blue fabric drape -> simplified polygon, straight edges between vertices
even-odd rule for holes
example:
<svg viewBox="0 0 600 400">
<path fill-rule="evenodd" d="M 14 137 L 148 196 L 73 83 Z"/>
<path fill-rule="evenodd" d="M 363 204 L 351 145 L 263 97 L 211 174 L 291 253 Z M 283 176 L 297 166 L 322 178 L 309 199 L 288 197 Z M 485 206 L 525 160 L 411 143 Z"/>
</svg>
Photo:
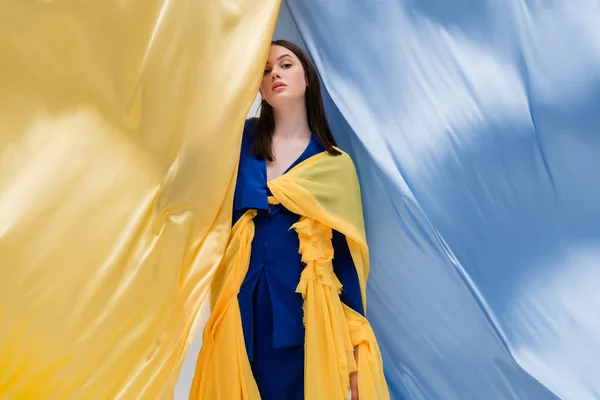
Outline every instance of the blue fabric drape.
<svg viewBox="0 0 600 400">
<path fill-rule="evenodd" d="M 376 0 L 362 1 L 288 0 L 287 5 L 304 42 L 320 72 L 327 95 L 327 112 L 339 145 L 353 155 L 361 180 L 368 236 L 372 253 L 368 316 L 380 341 L 390 390 L 394 399 L 563 399 L 592 400 L 600 397 L 600 190 L 600 2 L 455 0 Z"/>
</svg>

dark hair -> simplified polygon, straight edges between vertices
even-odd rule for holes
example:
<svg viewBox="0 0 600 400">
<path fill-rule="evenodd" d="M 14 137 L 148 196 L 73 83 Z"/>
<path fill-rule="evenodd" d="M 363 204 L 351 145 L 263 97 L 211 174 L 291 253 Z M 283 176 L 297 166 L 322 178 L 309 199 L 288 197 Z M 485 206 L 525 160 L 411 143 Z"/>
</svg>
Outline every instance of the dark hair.
<svg viewBox="0 0 600 400">
<path fill-rule="evenodd" d="M 308 85 L 306 89 L 305 98 L 308 124 L 310 130 L 329 154 L 334 155 L 341 155 L 340 151 L 334 147 L 336 143 L 331 131 L 325 115 L 320 85 L 320 79 L 316 68 L 306 53 L 299 47 L 293 43 L 285 40 L 272 41 L 271 45 L 276 45 L 284 47 L 294 53 L 299 60 L 303 67 Z M 272 145 L 272 138 L 275 126 L 273 109 L 264 99 L 261 103 L 260 114 L 256 121 L 252 151 L 253 155 L 272 161 L 274 160 Z"/>
</svg>

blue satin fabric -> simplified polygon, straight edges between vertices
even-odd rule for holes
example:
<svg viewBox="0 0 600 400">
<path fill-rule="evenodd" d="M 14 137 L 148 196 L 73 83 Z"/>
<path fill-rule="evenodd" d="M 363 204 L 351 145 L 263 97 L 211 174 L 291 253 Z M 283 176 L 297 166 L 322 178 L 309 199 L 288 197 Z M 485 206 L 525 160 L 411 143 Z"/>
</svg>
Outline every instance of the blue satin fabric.
<svg viewBox="0 0 600 400">
<path fill-rule="evenodd" d="M 234 223 L 249 209 L 257 209 L 258 215 L 254 218 L 255 234 L 252 244 L 249 268 L 238 295 L 246 348 L 262 399 L 303 399 L 304 337 L 302 298 L 296 291 L 303 268 L 299 251 L 299 241 L 296 231 L 290 228 L 300 217 L 279 205 L 268 205 L 267 200 L 268 195 L 266 167 L 265 161 L 252 155 L 251 149 L 255 120 L 250 119 L 245 125 L 240 163 L 234 199 Z M 344 235 L 334 231 L 332 240 L 334 248 L 333 269 L 343 286 L 341 301 L 359 312 L 363 313 L 359 281 Z M 292 168 L 308 158 L 324 151 L 323 147 L 313 135 L 305 151 L 288 169 Z"/>
<path fill-rule="evenodd" d="M 368 316 L 379 339 L 393 399 L 469 400 L 520 399 L 563 399 L 592 400 L 600 397 L 600 88 L 600 3 L 592 1 L 392 0 L 345 1 L 289 0 L 281 13 L 292 12 L 287 24 L 280 24 L 275 38 L 297 37 L 296 26 L 320 72 L 326 90 L 328 117 L 340 145 L 353 156 L 361 181 L 372 266 L 368 289 Z"/>
</svg>

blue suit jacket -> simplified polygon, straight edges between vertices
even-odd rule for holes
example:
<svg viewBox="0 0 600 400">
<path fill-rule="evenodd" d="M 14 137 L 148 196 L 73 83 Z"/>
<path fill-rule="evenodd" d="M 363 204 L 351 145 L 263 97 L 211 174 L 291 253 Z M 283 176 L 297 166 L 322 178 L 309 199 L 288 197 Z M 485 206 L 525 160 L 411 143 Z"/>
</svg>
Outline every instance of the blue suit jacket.
<svg viewBox="0 0 600 400">
<path fill-rule="evenodd" d="M 234 223 L 249 209 L 256 209 L 258 213 L 254 220 L 255 226 L 255 235 L 252 244 L 249 268 L 238 295 L 245 341 L 249 358 L 252 362 L 254 351 L 254 343 L 265 335 L 272 335 L 273 347 L 303 346 L 304 342 L 304 333 L 302 305 L 303 301 L 301 295 L 295 292 L 304 266 L 299 253 L 299 240 L 295 231 L 289 228 L 300 218 L 280 205 L 269 206 L 267 199 L 268 195 L 266 161 L 251 155 L 255 119 L 250 119 L 245 123 L 239 169 L 234 198 Z M 343 286 L 341 300 L 358 312 L 363 313 L 359 282 L 353 262 L 344 236 L 335 230 L 333 234 L 334 257 L 333 264 L 335 272 Z M 287 170 L 312 156 L 325 150 L 313 134 L 305 151 Z M 270 306 L 273 316 L 272 333 L 270 327 L 255 326 L 255 313 L 265 309 Z M 266 295 L 257 295 L 257 291 L 266 291 Z"/>
</svg>

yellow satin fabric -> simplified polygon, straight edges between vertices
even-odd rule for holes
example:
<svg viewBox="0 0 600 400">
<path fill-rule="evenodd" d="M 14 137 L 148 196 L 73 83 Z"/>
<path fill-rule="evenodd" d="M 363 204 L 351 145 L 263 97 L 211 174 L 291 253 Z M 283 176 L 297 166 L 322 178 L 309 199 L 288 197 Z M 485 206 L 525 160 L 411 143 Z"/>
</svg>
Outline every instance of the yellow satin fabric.
<svg viewBox="0 0 600 400">
<path fill-rule="evenodd" d="M 297 290 L 304 297 L 305 349 L 305 399 L 344 399 L 348 397 L 349 374 L 358 369 L 360 399 L 365 400 L 390 399 L 384 377 L 381 358 L 375 337 L 366 319 L 341 303 L 339 296 L 341 285 L 333 270 L 332 259 L 334 255 L 331 240 L 333 228 L 346 236 L 359 278 L 366 311 L 365 290 L 368 268 L 368 251 L 364 229 L 358 181 L 352 161 L 346 154 L 336 157 L 321 153 L 301 163 L 284 175 L 268 183 L 274 198 L 268 199 L 271 204 L 280 203 L 292 212 L 301 215 L 300 221 L 292 227 L 298 232 L 302 259 L 305 264 Z M 204 332 L 202 349 L 199 355 L 194 382 L 190 395 L 190 399 L 207 399 L 256 400 L 260 398 L 246 353 L 237 294 L 247 272 L 254 229 L 252 219 L 256 212 L 250 210 L 234 226 L 223 262 L 215 274 L 212 295 L 217 297 Z M 358 346 L 358 367 L 354 360 L 353 347 Z"/>
<path fill-rule="evenodd" d="M 230 231 L 231 204 L 243 122 L 258 89 L 281 0 L 134 0 L 103 1 L 4 0 L 0 2 L 0 328 L 0 399 L 151 399 L 171 397 L 186 349 L 198 326 L 198 309 L 208 293 L 212 274 L 222 258 Z"/>
</svg>

